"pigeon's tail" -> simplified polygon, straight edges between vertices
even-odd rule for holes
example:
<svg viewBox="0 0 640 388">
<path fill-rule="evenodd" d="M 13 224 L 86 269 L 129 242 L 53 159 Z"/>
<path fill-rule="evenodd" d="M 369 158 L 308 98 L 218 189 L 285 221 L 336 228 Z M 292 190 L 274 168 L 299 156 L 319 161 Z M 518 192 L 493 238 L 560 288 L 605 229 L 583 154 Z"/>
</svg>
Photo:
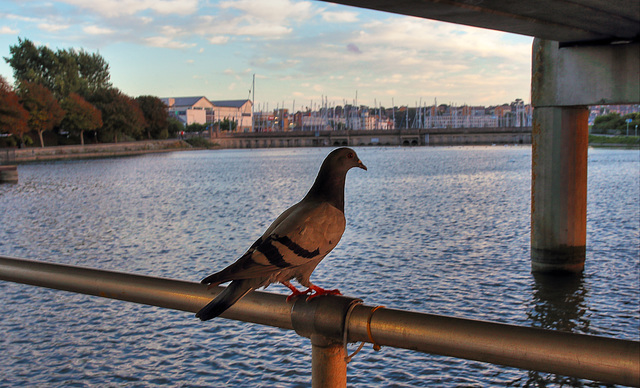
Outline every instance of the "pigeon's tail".
<svg viewBox="0 0 640 388">
<path fill-rule="evenodd" d="M 218 296 L 199 311 L 195 316 L 199 318 L 203 321 L 213 319 L 221 314 L 248 293 L 254 289 L 246 280 L 235 280 L 230 283 Z"/>
</svg>

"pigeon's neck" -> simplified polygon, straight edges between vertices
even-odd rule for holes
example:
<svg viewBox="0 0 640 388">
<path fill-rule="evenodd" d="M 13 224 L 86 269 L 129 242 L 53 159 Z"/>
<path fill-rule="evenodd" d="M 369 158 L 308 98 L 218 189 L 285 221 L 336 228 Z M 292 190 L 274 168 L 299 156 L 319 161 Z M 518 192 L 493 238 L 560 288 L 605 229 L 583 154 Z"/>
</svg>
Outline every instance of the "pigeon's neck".
<svg viewBox="0 0 640 388">
<path fill-rule="evenodd" d="M 321 169 L 313 185 L 305 198 L 327 202 L 341 211 L 344 212 L 344 196 L 346 173 L 337 173 L 329 174 L 326 170 Z"/>
</svg>

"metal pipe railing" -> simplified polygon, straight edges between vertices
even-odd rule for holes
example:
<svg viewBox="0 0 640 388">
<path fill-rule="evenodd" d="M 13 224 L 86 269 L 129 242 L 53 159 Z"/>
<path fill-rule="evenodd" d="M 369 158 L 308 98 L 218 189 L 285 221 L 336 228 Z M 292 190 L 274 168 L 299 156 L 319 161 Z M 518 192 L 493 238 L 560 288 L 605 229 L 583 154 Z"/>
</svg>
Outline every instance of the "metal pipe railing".
<svg viewBox="0 0 640 388">
<path fill-rule="evenodd" d="M 345 377 L 334 381 L 346 381 L 346 366 L 342 349 L 343 333 L 346 328 L 349 342 L 374 342 L 378 345 L 408 349 L 575 377 L 631 386 L 640 386 L 640 342 L 571 333 L 382 308 L 376 310 L 353 299 L 342 297 L 323 297 L 307 302 L 301 299 L 287 303 L 284 295 L 261 292 L 252 292 L 224 313 L 225 318 L 295 330 L 300 334 L 311 339 L 313 347 L 313 380 L 326 381 L 325 376 L 316 376 L 316 372 L 326 374 L 328 364 L 343 364 L 338 374 Z M 4 280 L 191 312 L 195 313 L 223 288 L 207 290 L 206 286 L 196 283 L 5 257 L 0 257 L 0 280 Z"/>
</svg>

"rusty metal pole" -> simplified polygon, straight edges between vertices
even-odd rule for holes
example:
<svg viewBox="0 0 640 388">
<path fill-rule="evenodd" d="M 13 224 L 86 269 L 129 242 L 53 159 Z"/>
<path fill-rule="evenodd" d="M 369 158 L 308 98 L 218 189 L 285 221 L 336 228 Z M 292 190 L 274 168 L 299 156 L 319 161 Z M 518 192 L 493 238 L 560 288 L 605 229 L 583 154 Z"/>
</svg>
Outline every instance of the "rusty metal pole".
<svg viewBox="0 0 640 388">
<path fill-rule="evenodd" d="M 325 338 L 317 336 L 311 336 L 312 350 L 312 388 L 338 388 L 347 386 L 347 364 L 345 360 L 346 354 L 343 344 L 328 340 Z"/>
<path fill-rule="evenodd" d="M 360 299 L 341 297 L 339 298 L 318 298 L 309 303 L 300 298 L 296 300 L 291 311 L 291 322 L 295 331 L 302 336 L 310 338 L 312 346 L 312 388 L 339 388 L 346 387 L 347 377 L 347 369 L 346 352 L 342 341 L 347 322 L 348 311 L 360 303 Z"/>
</svg>

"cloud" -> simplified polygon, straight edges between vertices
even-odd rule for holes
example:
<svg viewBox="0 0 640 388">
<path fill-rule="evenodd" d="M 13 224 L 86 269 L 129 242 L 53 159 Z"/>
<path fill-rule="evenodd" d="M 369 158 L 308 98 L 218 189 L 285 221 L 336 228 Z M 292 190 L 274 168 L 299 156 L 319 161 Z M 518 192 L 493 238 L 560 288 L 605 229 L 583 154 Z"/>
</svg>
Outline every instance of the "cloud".
<svg viewBox="0 0 640 388">
<path fill-rule="evenodd" d="M 19 32 L 19 30 L 10 28 L 11 27 L 3 26 L 1 27 L 0 28 L 0 35 L 5 34 L 10 34 L 17 35 Z"/>
<path fill-rule="evenodd" d="M 146 43 L 144 44 L 154 47 L 166 48 L 175 49 L 180 49 L 189 48 L 197 45 L 193 43 L 186 43 L 174 41 L 171 38 L 162 36 L 156 36 L 154 37 L 149 37 L 142 40 Z"/>
<path fill-rule="evenodd" d="M 264 39 L 271 39 L 283 37 L 293 32 L 293 25 L 302 23 L 315 15 L 313 6 L 311 2 L 304 1 L 274 0 L 267 2 L 260 0 L 230 0 L 220 2 L 215 13 L 201 16 L 200 25 L 193 29 L 203 35 L 222 35 L 258 37 Z"/>
<path fill-rule="evenodd" d="M 342 11 L 338 12 L 334 11 L 325 11 L 320 14 L 322 18 L 325 22 L 332 23 L 353 23 L 358 21 L 358 15 L 356 12 L 346 11 Z"/>
<path fill-rule="evenodd" d="M 83 31 L 88 34 L 93 35 L 108 35 L 114 33 L 114 31 L 108 28 L 99 27 L 94 25 L 90 25 L 90 26 L 83 27 Z"/>
<path fill-rule="evenodd" d="M 48 32 L 55 32 L 69 28 L 69 26 L 67 25 L 56 24 L 46 23 L 40 23 L 37 27 Z"/>
<path fill-rule="evenodd" d="M 357 45 L 356 45 L 352 43 L 348 43 L 346 47 L 348 52 L 359 54 L 363 53 L 362 52 Z"/>
<path fill-rule="evenodd" d="M 216 45 L 221 45 L 225 44 L 229 41 L 229 37 L 220 35 L 216 36 L 213 36 L 207 39 L 209 42 L 210 43 Z"/>
<path fill-rule="evenodd" d="M 256 19 L 271 23 L 284 24 L 291 20 L 301 21 L 309 18 L 313 15 L 311 2 L 305 1 L 275 0 L 270 0 L 268 3 L 263 0 L 230 0 L 228 1 L 222 1 L 219 5 L 221 9 L 234 9 L 240 11 L 243 16 L 248 19 Z"/>
<path fill-rule="evenodd" d="M 97 1 L 75 0 L 63 0 L 64 3 L 86 9 L 108 18 L 113 18 L 125 15 L 133 15 L 145 11 L 152 11 L 159 14 L 168 15 L 187 15 L 196 13 L 198 9 L 198 0 L 103 0 Z"/>
</svg>

